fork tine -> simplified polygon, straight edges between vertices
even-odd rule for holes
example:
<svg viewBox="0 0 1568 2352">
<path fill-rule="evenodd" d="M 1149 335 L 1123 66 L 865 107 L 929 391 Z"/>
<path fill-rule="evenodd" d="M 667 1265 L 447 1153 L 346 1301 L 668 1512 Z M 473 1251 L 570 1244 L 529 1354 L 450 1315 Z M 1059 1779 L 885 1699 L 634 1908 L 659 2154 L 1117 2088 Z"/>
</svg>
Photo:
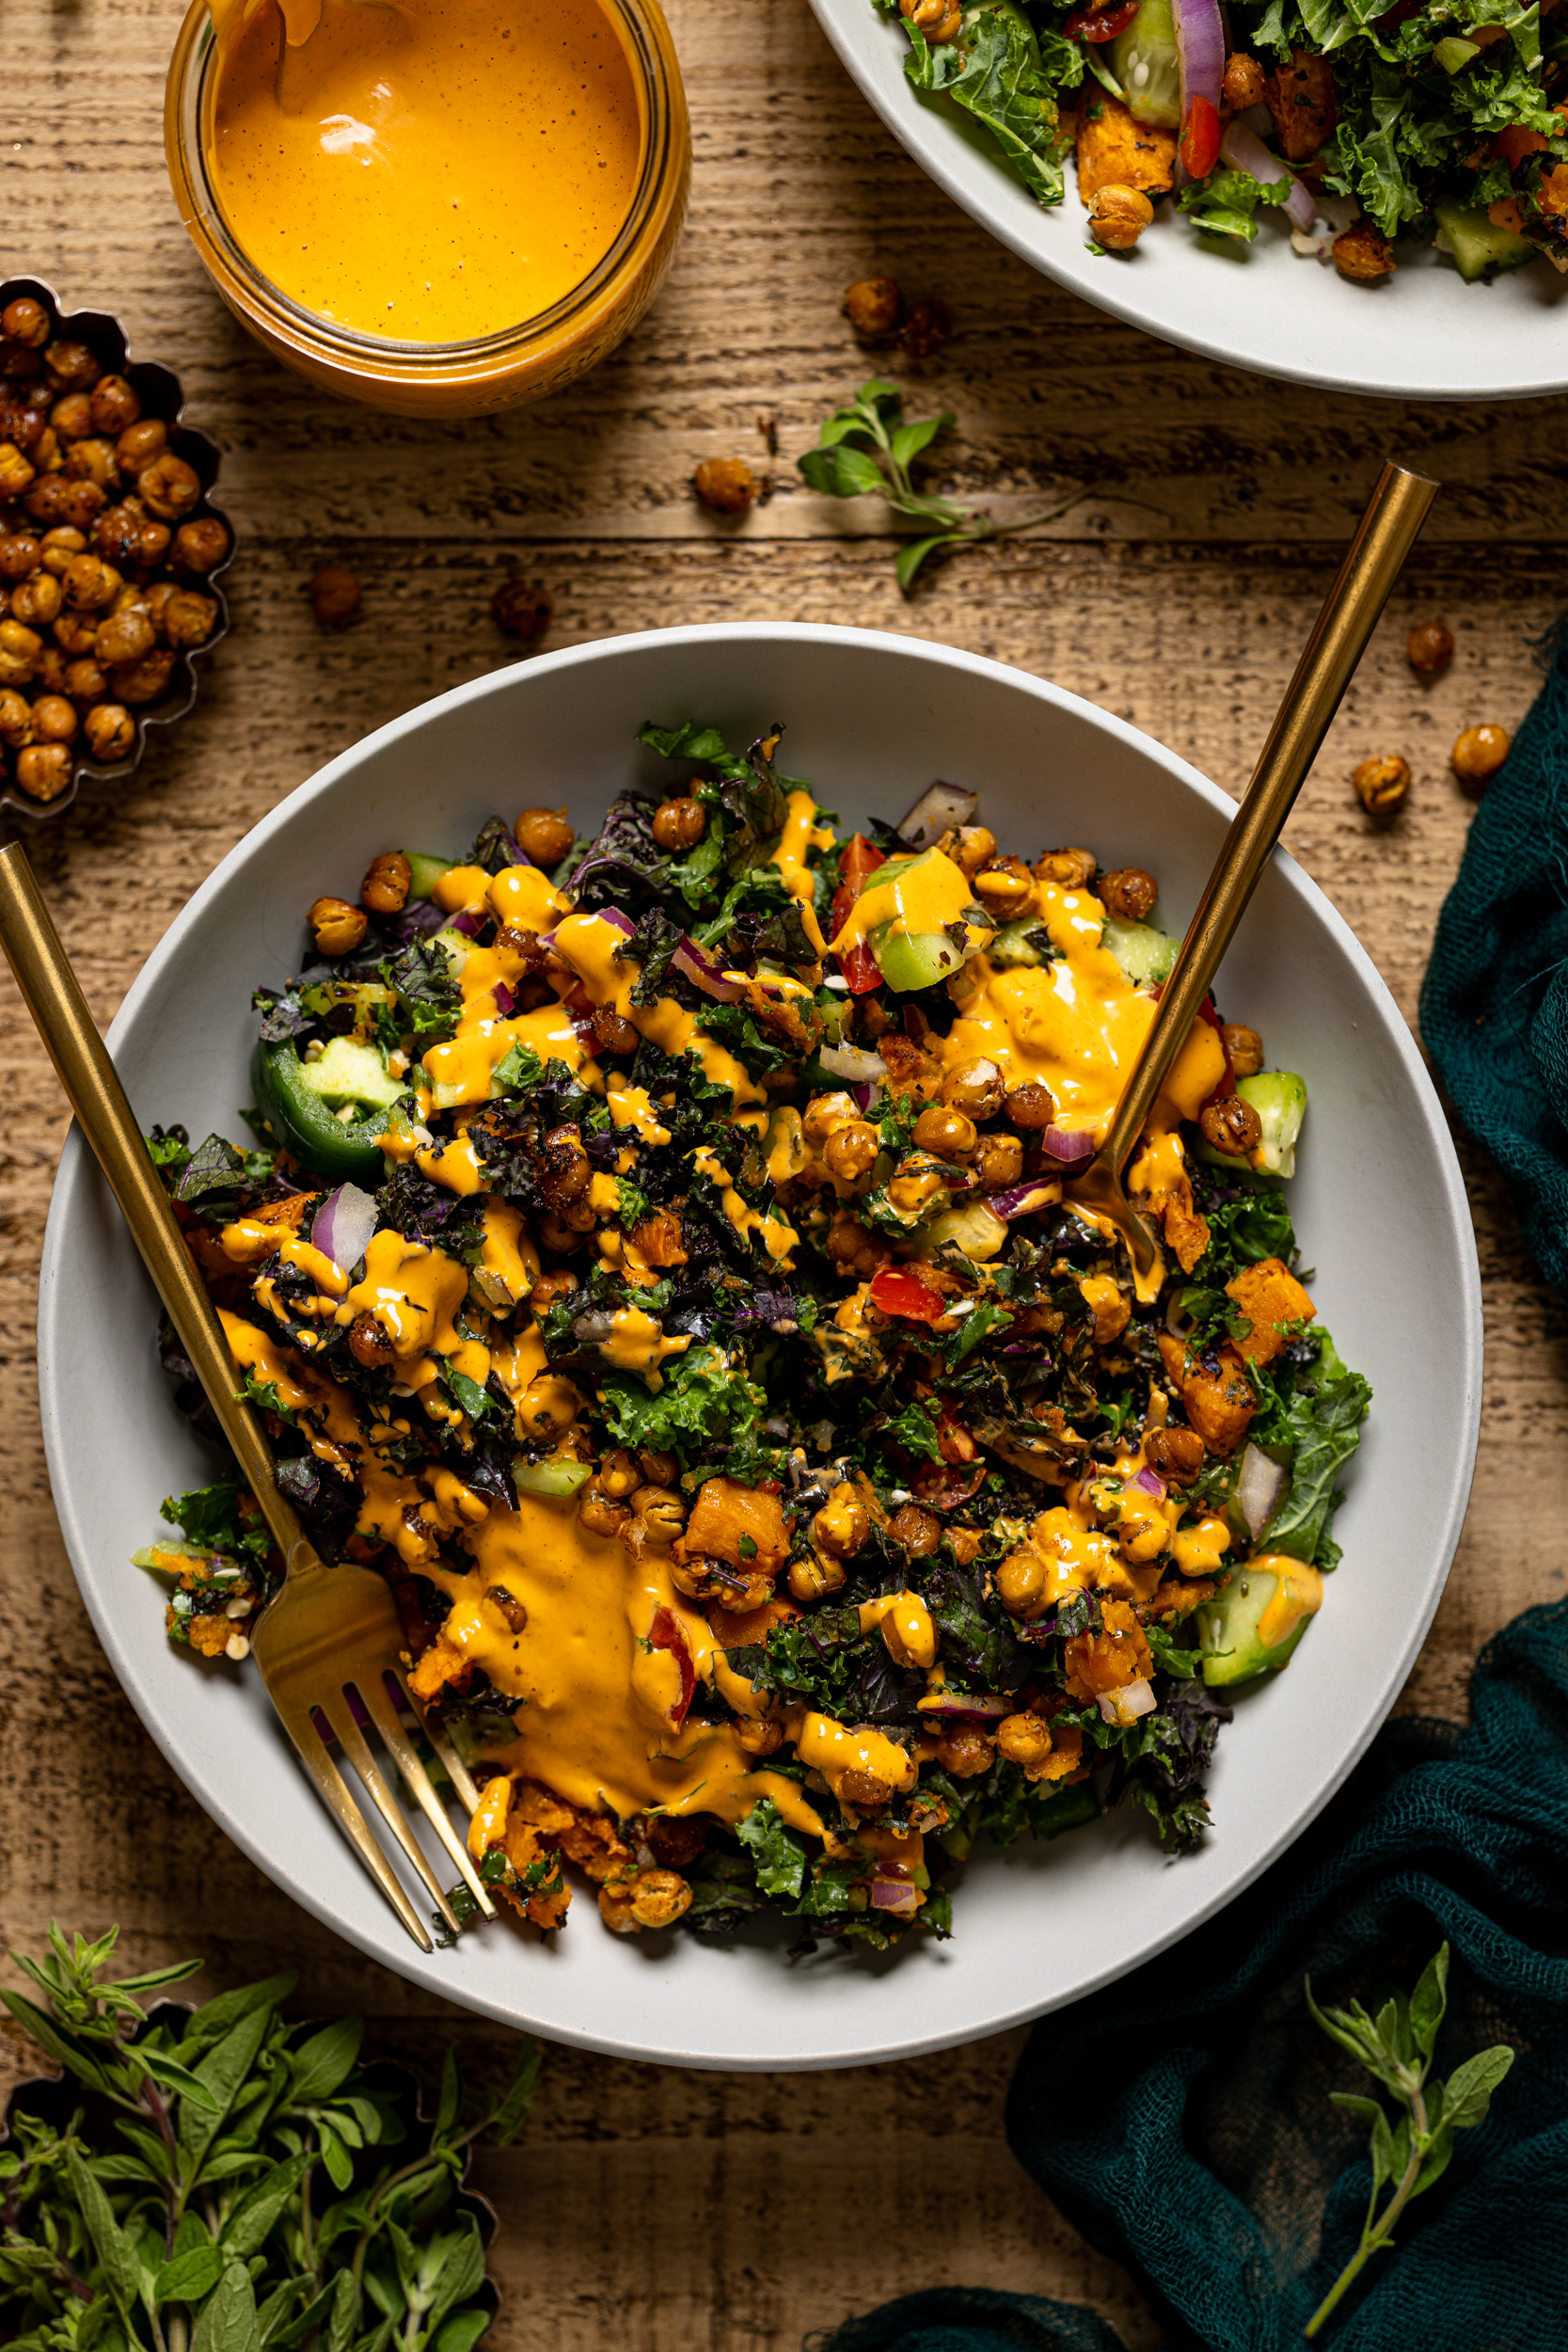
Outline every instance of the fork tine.
<svg viewBox="0 0 1568 2352">
<path fill-rule="evenodd" d="M 357 1678 L 355 1687 L 404 1778 L 458 1868 L 485 1917 L 497 1917 L 496 1905 L 480 1877 L 464 1841 L 460 1839 L 380 1677 L 366 1674 Z"/>
<path fill-rule="evenodd" d="M 314 1708 L 325 1720 L 381 1815 L 420 1877 L 442 1915 L 455 1933 L 458 1924 L 443 1888 L 413 1836 L 404 1813 L 389 1791 L 369 1746 L 346 1702 L 341 1701 L 337 1710 L 318 1697 Z"/>
<path fill-rule="evenodd" d="M 451 1779 L 461 1804 L 470 1816 L 478 1807 L 481 1792 L 445 1729 L 432 1721 L 418 1699 L 409 1692 L 406 1681 L 401 1673 L 396 1673 L 396 1679 L 424 1734 Z"/>
<path fill-rule="evenodd" d="M 302 1760 L 339 1825 L 414 1939 L 426 1953 L 434 1952 L 433 1940 L 387 1858 L 372 1834 L 308 1712 L 298 1715 L 280 1707 L 277 1709 Z"/>
</svg>

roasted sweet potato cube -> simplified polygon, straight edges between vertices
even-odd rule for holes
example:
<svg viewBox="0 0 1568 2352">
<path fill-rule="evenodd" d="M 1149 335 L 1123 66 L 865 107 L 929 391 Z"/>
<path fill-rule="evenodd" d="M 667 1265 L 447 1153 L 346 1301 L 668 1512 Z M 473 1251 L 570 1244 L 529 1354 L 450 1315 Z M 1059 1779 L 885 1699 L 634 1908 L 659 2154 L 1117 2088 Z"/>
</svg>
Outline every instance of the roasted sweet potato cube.
<svg viewBox="0 0 1568 2352">
<path fill-rule="evenodd" d="M 1217 1369 L 1212 1372 L 1191 1358 L 1182 1343 L 1168 1334 L 1160 1335 L 1159 1345 L 1168 1374 L 1176 1384 L 1190 1422 L 1211 1453 L 1228 1456 L 1244 1437 L 1257 1406 L 1243 1358 L 1228 1342 L 1218 1351 Z"/>
<path fill-rule="evenodd" d="M 1287 1326 L 1315 1318 L 1315 1307 L 1305 1288 L 1277 1258 L 1270 1258 L 1243 1270 L 1227 1287 L 1227 1292 L 1252 1324 L 1251 1335 L 1235 1343 L 1244 1359 L 1263 1365 L 1271 1363 L 1288 1343 Z"/>
<path fill-rule="evenodd" d="M 1286 159 L 1292 163 L 1303 163 L 1314 156 L 1333 135 L 1338 119 L 1338 103 L 1333 70 L 1326 59 L 1302 49 L 1293 52 L 1289 65 L 1279 67 L 1265 82 L 1265 100 Z"/>
<path fill-rule="evenodd" d="M 1124 185 L 1152 196 L 1168 192 L 1173 183 L 1177 133 L 1138 123 L 1124 104 L 1098 87 L 1080 117 L 1077 136 L 1077 170 L 1080 195 L 1086 208 L 1100 189 L 1110 184 Z"/>
<path fill-rule="evenodd" d="M 775 1496 L 722 1476 L 707 1479 L 700 1488 L 684 1534 L 685 1555 L 708 1555 L 768 1574 L 774 1572 L 788 1553 L 788 1536 L 781 1503 Z"/>
</svg>

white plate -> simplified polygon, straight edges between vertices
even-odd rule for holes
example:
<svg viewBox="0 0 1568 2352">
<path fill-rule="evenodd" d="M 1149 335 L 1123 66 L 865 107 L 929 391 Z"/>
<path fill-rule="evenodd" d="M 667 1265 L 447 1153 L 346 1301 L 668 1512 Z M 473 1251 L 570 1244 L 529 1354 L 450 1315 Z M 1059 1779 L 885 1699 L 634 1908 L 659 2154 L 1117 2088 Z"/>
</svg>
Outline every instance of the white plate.
<svg viewBox="0 0 1568 2352">
<path fill-rule="evenodd" d="M 266 1873 L 364 1951 L 437 1993 L 508 2023 L 603 2051 L 700 2066 L 788 2068 L 848 2064 L 952 2044 L 1070 2001 L 1174 1942 L 1259 1873 L 1323 1805 L 1389 1708 L 1432 1618 L 1459 1532 L 1476 1445 L 1481 1367 L 1478 1267 L 1463 1185 L 1440 1109 L 1405 1025 L 1366 954 L 1319 890 L 1283 855 L 1267 874 L 1220 984 L 1223 1009 L 1259 1026 L 1274 1060 L 1307 1073 L 1312 1103 L 1293 1203 L 1322 1315 L 1378 1400 L 1338 1528 L 1346 1556 L 1299 1656 L 1283 1677 L 1245 1696 L 1220 1744 L 1212 1833 L 1190 1859 L 1164 1861 L 1140 1816 L 972 1863 L 956 1900 L 957 1935 L 879 1961 L 832 1952 L 793 1966 L 776 1949 L 610 1936 L 580 1893 L 566 1929 L 546 1949 L 500 1924 L 429 1959 L 420 1955 L 355 1863 L 293 1759 L 251 1671 L 203 1665 L 164 1641 L 160 1590 L 127 1559 L 158 1533 L 160 1499 L 214 1473 L 181 1422 L 156 1364 L 154 1295 L 79 1136 L 69 1138 L 47 1226 L 40 1286 L 40 1397 L 50 1469 L 66 1539 L 93 1624 L 135 1707 L 185 1785 Z M 565 650 L 462 687 L 381 729 L 293 794 L 230 854 L 178 917 L 131 991 L 109 1041 L 141 1119 L 239 1136 L 254 1023 L 250 989 L 298 965 L 304 907 L 323 889 L 349 889 L 388 842 L 461 852 L 486 814 L 568 797 L 580 827 L 629 779 L 660 769 L 631 741 L 641 721 L 714 720 L 742 742 L 777 719 L 788 723 L 783 763 L 846 817 L 899 813 L 934 775 L 979 788 L 986 821 L 1023 850 L 1084 840 L 1112 865 L 1134 859 L 1156 872 L 1172 923 L 1189 914 L 1231 809 L 1219 790 L 1149 739 L 1067 692 L 978 657 L 899 637 L 813 627 L 733 626 L 651 632 Z"/>
<path fill-rule="evenodd" d="M 1255 245 L 1198 237 L 1167 201 L 1130 256 L 1092 253 L 1070 160 L 1065 203 L 1044 209 L 1011 177 L 983 128 L 954 105 L 918 94 L 903 73 L 908 42 L 899 23 L 877 13 L 870 0 L 810 0 L 842 63 L 896 138 L 953 199 L 1025 262 L 1115 316 L 1205 356 L 1268 375 L 1337 389 L 1414 399 L 1477 400 L 1546 394 L 1568 386 L 1568 279 L 1542 262 L 1486 284 L 1467 286 L 1433 249 L 1401 246 L 1395 277 L 1378 287 L 1348 283 L 1333 267 L 1294 254 L 1280 216 L 1264 215 Z"/>
</svg>

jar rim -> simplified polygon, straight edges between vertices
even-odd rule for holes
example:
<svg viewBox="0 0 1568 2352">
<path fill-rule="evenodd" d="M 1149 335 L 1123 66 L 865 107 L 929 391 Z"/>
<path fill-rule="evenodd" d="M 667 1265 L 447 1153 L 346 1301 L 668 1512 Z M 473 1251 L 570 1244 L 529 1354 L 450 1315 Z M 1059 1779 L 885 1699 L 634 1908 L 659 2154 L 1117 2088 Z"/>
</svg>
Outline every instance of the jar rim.
<svg viewBox="0 0 1568 2352">
<path fill-rule="evenodd" d="M 569 339 L 588 315 L 612 294 L 638 256 L 677 165 L 677 134 L 684 116 L 673 48 L 657 0 L 593 0 L 619 27 L 643 117 L 641 167 L 630 202 L 610 247 L 590 271 L 549 308 L 479 337 L 439 342 L 397 339 L 350 327 L 308 309 L 269 278 L 234 236 L 211 171 L 201 125 L 217 46 L 209 0 L 192 0 L 171 56 L 166 100 L 166 140 L 170 171 L 184 225 L 220 285 L 230 279 L 234 296 L 279 339 L 330 359 L 404 380 L 486 373 L 528 349 Z"/>
</svg>

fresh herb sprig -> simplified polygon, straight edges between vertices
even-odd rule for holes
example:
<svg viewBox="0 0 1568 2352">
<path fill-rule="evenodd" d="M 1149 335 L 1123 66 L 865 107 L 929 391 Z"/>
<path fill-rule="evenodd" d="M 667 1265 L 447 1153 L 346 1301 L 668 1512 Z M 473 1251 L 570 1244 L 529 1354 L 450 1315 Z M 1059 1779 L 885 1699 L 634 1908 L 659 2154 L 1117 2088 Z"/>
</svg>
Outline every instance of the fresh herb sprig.
<svg viewBox="0 0 1568 2352">
<path fill-rule="evenodd" d="M 896 553 L 895 571 L 900 588 L 908 595 L 922 565 L 935 553 L 1024 531 L 1055 519 L 1089 494 L 1082 488 L 1053 507 L 1008 523 L 997 523 L 987 514 L 915 489 L 911 469 L 939 433 L 955 421 L 952 411 L 911 422 L 903 421 L 903 393 L 897 385 L 876 378 L 861 387 L 850 403 L 827 419 L 819 430 L 818 446 L 798 459 L 799 469 L 810 488 L 841 499 L 879 493 L 894 511 L 934 525 L 926 534 L 909 539 Z"/>
<path fill-rule="evenodd" d="M 1404 2111 L 1393 2126 L 1379 2100 L 1350 2093 L 1331 2093 L 1336 2104 L 1370 2123 L 1372 2184 L 1360 2246 L 1305 2328 L 1306 2337 L 1315 2337 L 1370 2256 L 1392 2247 L 1392 2230 L 1410 2201 L 1435 2184 L 1451 2158 L 1454 2132 L 1480 2125 L 1514 2057 L 1508 2045 L 1496 2044 L 1465 2060 L 1445 2084 L 1431 2078 L 1432 2055 L 1446 2006 L 1449 1946 L 1445 1942 L 1424 1971 L 1411 1997 L 1395 1994 L 1373 2020 L 1356 2001 L 1348 2010 L 1320 2009 L 1307 1984 L 1307 2007 L 1323 2030 L 1348 2051 L 1401 2103 Z M 1379 2193 L 1387 2182 L 1395 2186 L 1381 2214 L 1376 2211 Z"/>
<path fill-rule="evenodd" d="M 119 1931 L 70 1943 L 53 1922 L 44 1959 L 10 1955 L 48 2005 L 8 1990 L 0 1994 L 14 2018 L 88 2095 L 63 2129 L 25 2107 L 13 2112 L 10 2145 L 0 2152 L 0 2337 L 15 2352 L 470 2352 L 489 2323 L 478 2222 L 459 2196 L 469 2147 L 483 2132 L 503 2145 L 522 2130 L 536 2086 L 541 2052 L 529 2041 L 506 2096 L 481 2102 L 465 2093 L 453 2052 L 445 2059 L 433 2123 L 418 2118 L 413 2091 L 357 2063 L 364 2021 L 341 2018 L 312 2032 L 285 2023 L 278 2011 L 297 1981 L 292 1971 L 221 1995 L 187 2015 L 148 2022 L 142 1996 L 174 1986 L 202 1964 L 193 1960 L 114 1981 L 106 1974 Z"/>
</svg>

